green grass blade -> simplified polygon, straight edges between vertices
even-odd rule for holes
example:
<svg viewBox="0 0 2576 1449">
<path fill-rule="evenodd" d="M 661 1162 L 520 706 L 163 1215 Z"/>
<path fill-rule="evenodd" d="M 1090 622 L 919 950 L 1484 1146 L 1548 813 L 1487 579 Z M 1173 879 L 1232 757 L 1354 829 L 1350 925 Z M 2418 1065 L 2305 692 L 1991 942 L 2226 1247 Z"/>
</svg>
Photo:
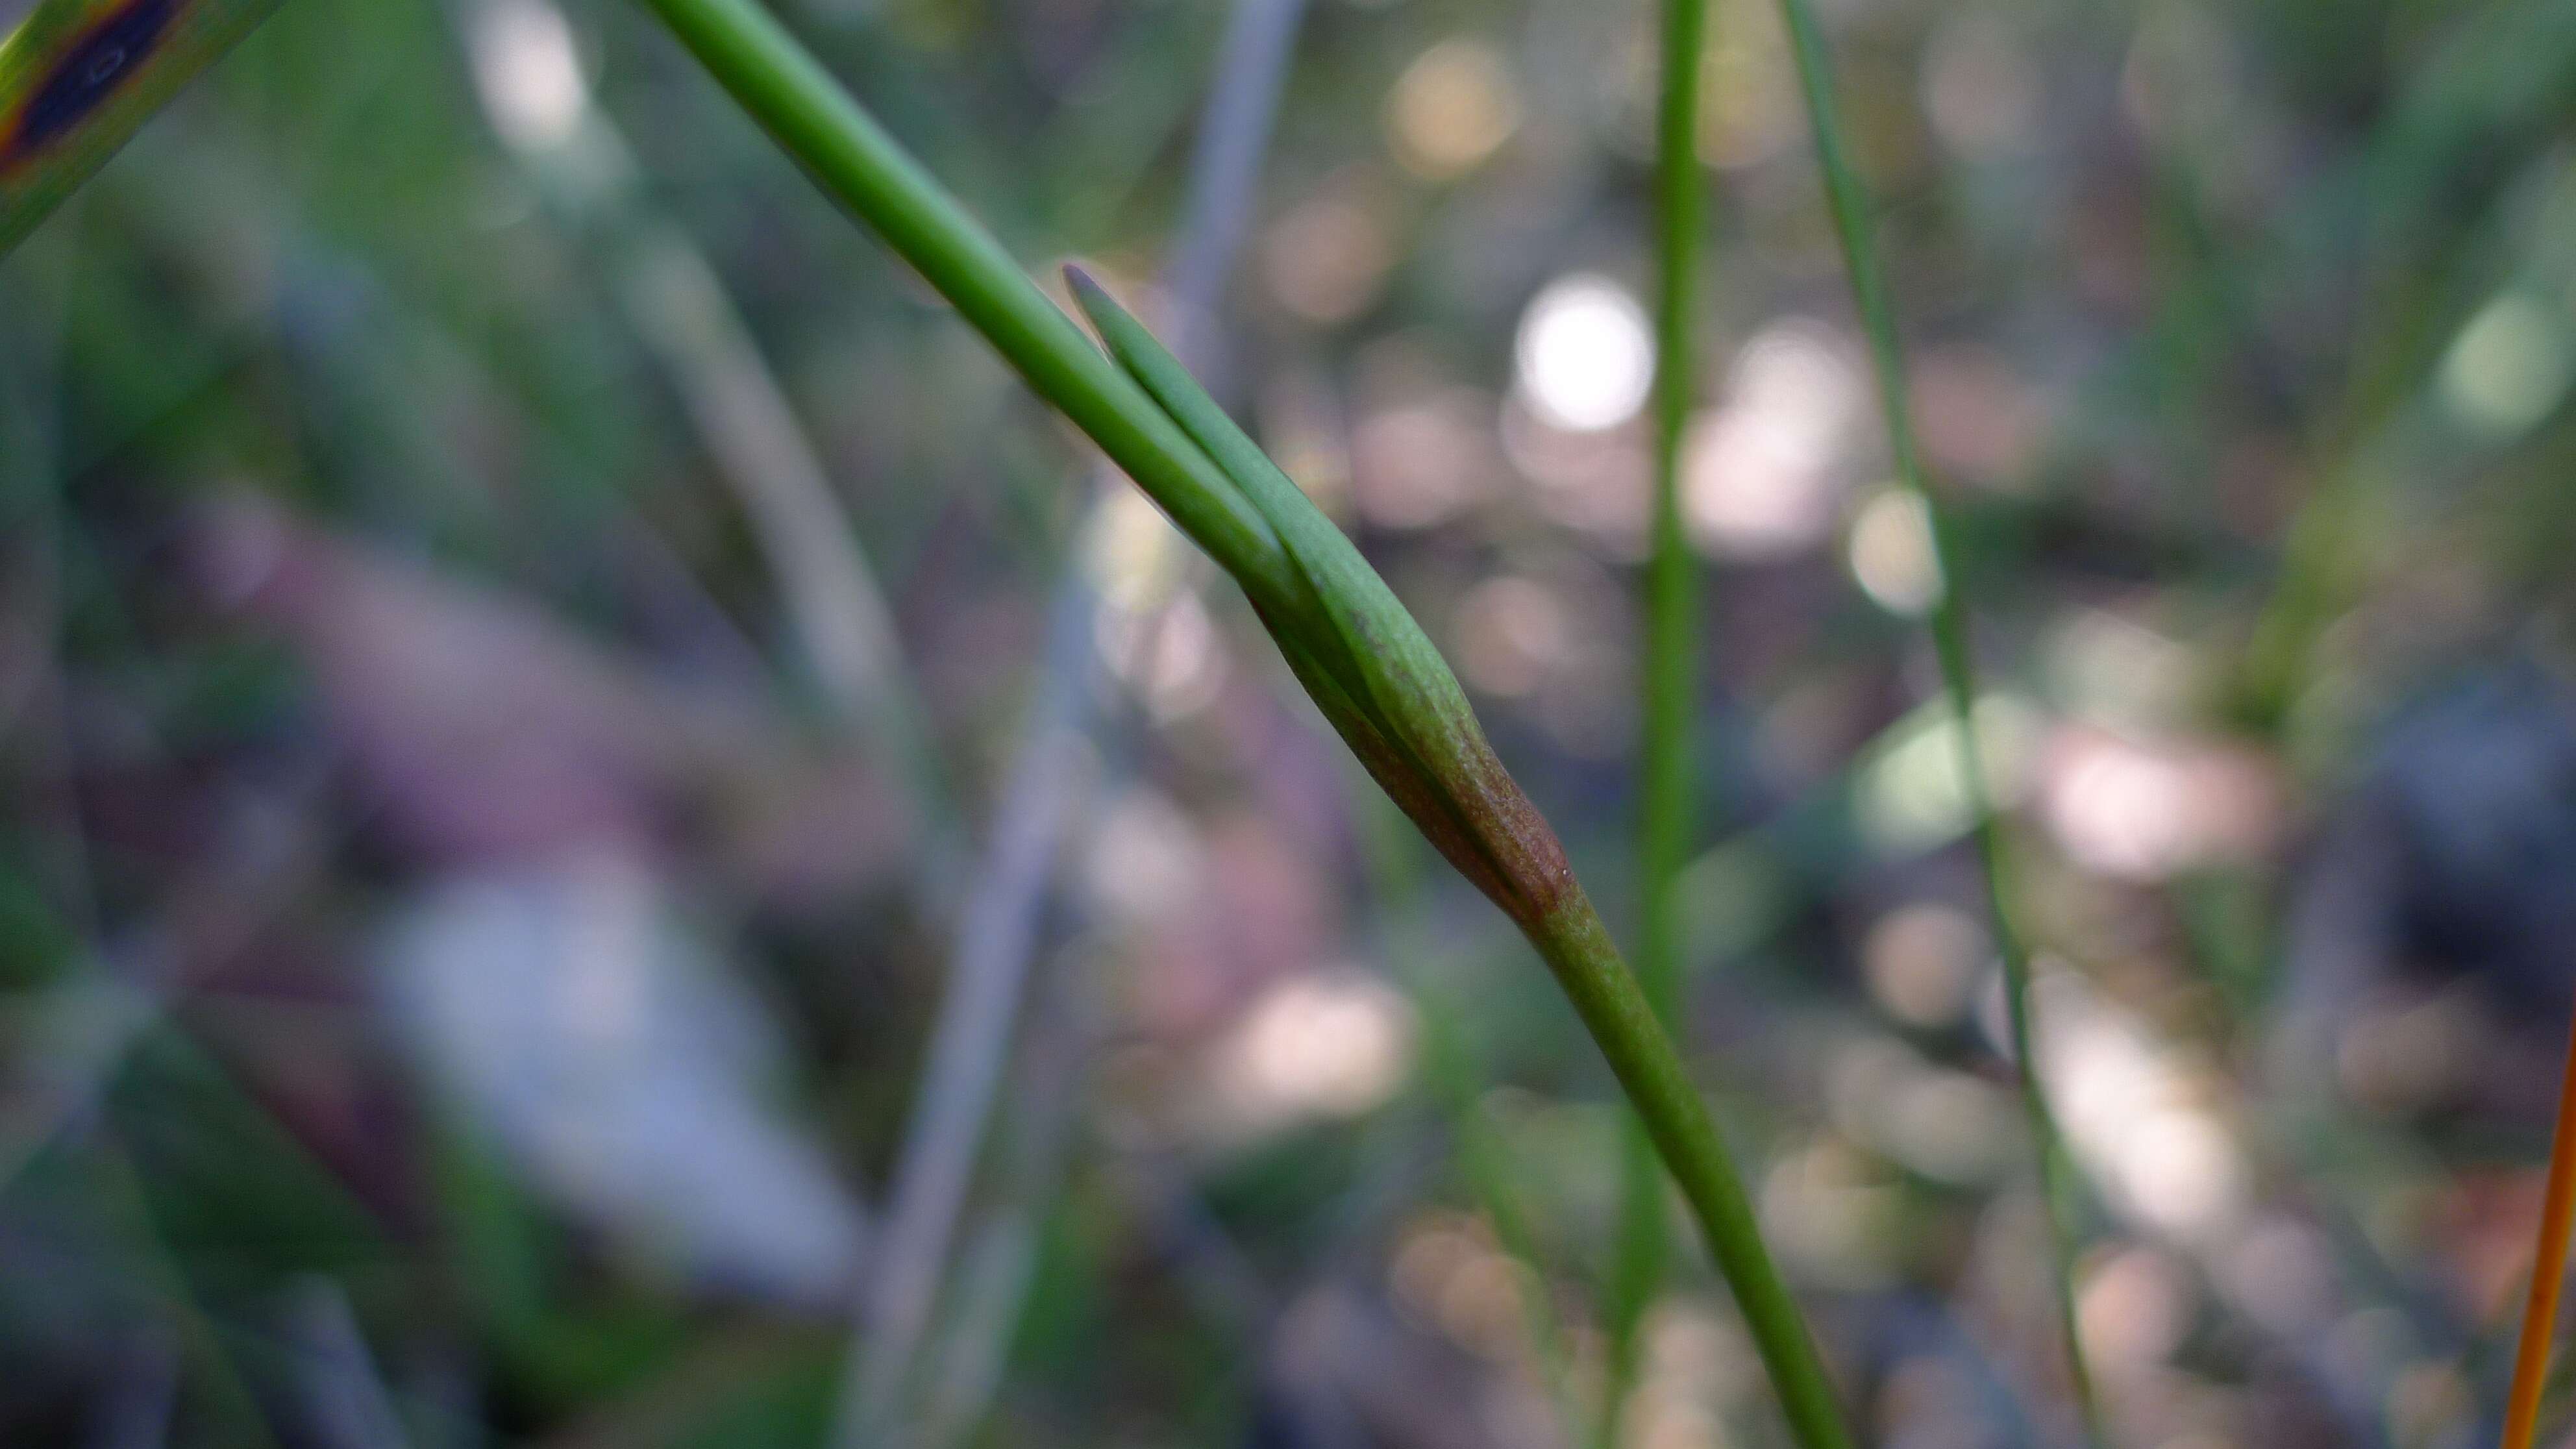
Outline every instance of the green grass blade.
<svg viewBox="0 0 2576 1449">
<path fill-rule="evenodd" d="M 109 159 L 158 109 L 276 8 L 280 0 L 45 0 L 0 47 L 0 256 L 7 253 Z"/>
<path fill-rule="evenodd" d="M 1679 489 L 1681 440 L 1697 385 L 1690 323 L 1696 298 L 1702 182 L 1697 154 L 1699 75 L 1709 0 L 1663 0 L 1656 181 L 1657 229 L 1656 367 L 1653 391 L 1654 467 L 1648 566 L 1637 826 L 1640 907 L 1635 961 L 1642 987 L 1669 1031 L 1675 1029 L 1683 970 L 1678 881 L 1688 859 L 1697 791 L 1691 757 L 1694 712 L 1697 576 L 1681 520 Z M 1600 1440 L 1606 1446 L 1617 1442 L 1619 1419 L 1636 1372 L 1638 1326 L 1665 1279 L 1669 1232 L 1662 1174 L 1640 1124 L 1631 1119 L 1623 1135 L 1620 1225 L 1603 1313 L 1609 1340 L 1609 1379 L 1604 1395 Z"/>
<path fill-rule="evenodd" d="M 1376 778 L 1448 857 L 1511 913 L 1540 953 L 1609 1061 L 1648 1136 L 1689 1201 L 1716 1262 L 1732 1287 L 1799 1443 L 1814 1449 L 1850 1443 L 1839 1407 L 1799 1311 L 1762 1243 L 1741 1179 L 1664 1026 L 1547 832 L 1491 755 L 1446 665 L 1421 637 L 1419 629 L 1354 547 L 1295 487 L 1149 333 L 1096 287 L 1077 286 L 1077 295 L 1120 361 L 1269 516 L 1319 597 L 1332 637 L 1309 649 L 1314 630 L 1272 629 L 1293 669 Z M 1401 760 L 1431 765 L 1429 777 L 1384 765 L 1388 734 Z M 1440 809 L 1461 823 L 1472 848 L 1461 852 L 1443 832 Z M 1449 695 L 1464 719 L 1456 736 L 1436 738 L 1448 726 Z M 1496 829 L 1479 815 L 1496 810 L 1522 817 Z M 1503 887 L 1479 874 L 1478 850 Z M 1489 769 L 1495 787 L 1478 794 L 1479 777 Z M 1332 658 L 1357 676 L 1339 680 Z"/>
<path fill-rule="evenodd" d="M 1262 606 L 1290 609 L 1299 587 L 1293 567 L 1271 528 L 1176 425 L 1040 291 L 996 239 L 965 212 L 756 0 L 643 0 L 711 73 L 831 195 L 877 233 L 955 307 L 1038 392 L 1087 435 Z"/>
<path fill-rule="evenodd" d="M 1285 649 L 1304 648 L 1325 668 L 1361 718 L 1335 713 L 1332 694 L 1317 693 L 1337 728 L 1455 864 L 1525 926 L 1544 917 L 1570 881 L 1560 848 L 1492 752 L 1462 687 L 1420 626 L 1354 545 L 1258 447 L 1147 329 L 1078 269 L 1070 272 L 1075 295 L 1116 359 L 1219 467 L 1277 533 L 1302 578 L 1302 618 L 1264 618 Z"/>
<path fill-rule="evenodd" d="M 642 0 L 820 184 L 924 274 L 1038 391 L 1084 430 L 1242 583 L 1291 664 L 1378 780 L 1428 834 L 1436 831 L 1436 812 L 1473 803 L 1465 781 L 1422 777 L 1398 754 L 1369 754 L 1374 717 L 1393 713 L 1368 664 L 1351 683 L 1371 697 L 1357 700 L 1335 675 L 1354 669 L 1348 642 L 1321 637 L 1307 592 L 1326 581 L 1284 544 L 1271 521 L 1139 384 L 1098 352 L 1028 281 L 993 240 L 911 160 L 755 0 Z M 1514 790 L 1510 818 L 1488 822 L 1482 849 L 1507 846 L 1536 871 L 1493 893 L 1538 950 L 1640 1113 L 1697 1215 L 1765 1362 L 1796 1440 L 1807 1449 L 1846 1449 L 1853 1439 L 1804 1319 L 1762 1244 L 1749 1198 L 1704 1102 L 1546 826 Z M 1343 619 L 1364 636 L 1373 612 L 1362 607 Z M 1439 721 L 1418 717 L 1388 723 L 1417 734 Z M 1476 855 L 1444 849 L 1472 877 Z M 1338 611 L 1366 602 L 1355 595 L 1335 600 Z"/>
<path fill-rule="evenodd" d="M 2029 954 L 2015 923 L 1994 798 L 1972 716 L 1977 689 L 1967 614 L 1950 522 L 1928 484 L 1911 419 L 1900 341 L 1873 233 L 1872 207 L 1842 131 L 1827 46 L 1811 0 L 1780 0 L 1849 283 L 1870 348 L 1875 379 L 1900 483 L 1924 505 L 1943 584 L 1931 621 L 1935 647 L 1956 725 L 1960 769 L 1974 818 L 1972 838 L 1984 875 L 1994 933 L 2005 971 L 2010 1037 L 2046 1201 L 2060 1339 L 2085 1436 L 2094 1446 L 2108 1443 L 2082 1346 L 2074 1306 L 2075 1190 L 2072 1168 L 2038 1077 L 2031 1030 Z"/>
</svg>

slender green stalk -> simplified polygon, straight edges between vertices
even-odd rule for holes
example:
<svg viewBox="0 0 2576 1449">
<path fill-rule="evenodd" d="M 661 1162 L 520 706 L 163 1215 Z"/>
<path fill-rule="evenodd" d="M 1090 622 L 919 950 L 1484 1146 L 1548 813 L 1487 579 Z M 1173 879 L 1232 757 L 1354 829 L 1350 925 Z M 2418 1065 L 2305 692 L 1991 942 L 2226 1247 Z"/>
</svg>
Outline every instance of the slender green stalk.
<svg viewBox="0 0 2576 1449">
<path fill-rule="evenodd" d="M 1042 396 L 1092 439 L 1194 540 L 1265 604 L 1295 598 L 1294 572 L 1274 533 L 1155 405 L 1034 285 L 996 241 L 969 217 L 767 12 L 750 0 L 644 0 L 699 60 L 813 177 L 937 289 Z"/>
<path fill-rule="evenodd" d="M 1544 959 L 1608 1061 L 1648 1135 L 1683 1190 L 1761 1352 L 1794 1433 L 1810 1449 L 1850 1443 L 1828 1380 L 1800 1314 L 1764 1247 L 1741 1179 L 1660 1018 L 1568 865 L 1554 836 L 1494 761 L 1455 682 L 1414 623 L 1353 547 L 1130 317 L 1077 276 L 1077 293 L 1115 354 L 1265 512 L 1308 577 L 1340 646 L 1272 627 L 1293 668 L 1378 781 L 1436 845 L 1509 913 Z"/>
<path fill-rule="evenodd" d="M 1663 0 L 1656 184 L 1657 226 L 1656 368 L 1653 391 L 1654 465 L 1646 594 L 1638 812 L 1639 915 L 1636 964 L 1643 989 L 1669 1031 L 1676 1028 L 1683 963 L 1678 882 L 1688 860 L 1697 783 L 1691 757 L 1697 579 L 1682 525 L 1679 494 L 1681 440 L 1696 388 L 1690 323 L 1695 302 L 1702 184 L 1697 156 L 1698 83 L 1708 0 Z M 1600 1444 L 1612 1446 L 1637 1367 L 1639 1326 L 1665 1275 L 1668 1237 L 1663 1181 L 1647 1139 L 1632 1118 L 1623 1135 L 1620 1227 L 1605 1317 L 1609 1340 L 1609 1375 L 1603 1399 Z"/>
<path fill-rule="evenodd" d="M 1077 288 L 1126 372 L 1104 359 L 981 229 L 916 166 L 754 0 L 646 0 L 709 70 L 819 181 L 951 300 L 1038 392 L 1087 433 L 1243 586 L 1298 676 L 1381 785 L 1446 856 L 1511 914 L 1558 978 L 1680 1182 L 1738 1299 L 1798 1441 L 1808 1449 L 1844 1449 L 1852 1443 L 1813 1340 L 1761 1242 L 1743 1185 L 1678 1055 L 1546 826 L 1494 758 L 1446 665 L 1366 563 L 1149 336 L 1093 286 Z"/>
<path fill-rule="evenodd" d="M 1584 1022 L 1699 1219 L 1713 1255 L 1731 1284 L 1796 1436 L 1810 1449 L 1850 1444 L 1831 1386 L 1798 1309 L 1767 1254 L 1739 1175 L 1661 1020 L 1569 866 L 1555 837 L 1492 755 L 1454 678 L 1397 600 L 1351 544 L 1140 326 L 1078 272 L 1074 290 L 1114 354 L 1273 524 L 1312 593 L 1314 623 L 1287 627 L 1264 615 L 1293 670 L 1382 787 L 1446 856 L 1512 917 L 1545 961 Z"/>
<path fill-rule="evenodd" d="M 1792 1429 L 1806 1449 L 1853 1444 L 1797 1308 L 1761 1243 L 1753 1209 L 1715 1126 L 1659 1020 L 1589 903 L 1578 898 L 1530 936 L 1612 1066 L 1625 1094 L 1690 1206 L 1765 1361 Z"/>
<path fill-rule="evenodd" d="M 1933 639 L 1954 719 L 1959 769 L 1973 815 L 1972 839 L 1983 871 L 1993 929 L 2004 968 L 2011 1044 L 2041 1176 L 2054 1268 L 2055 1299 L 2062 1346 L 2084 1434 L 2095 1446 L 2108 1443 L 2079 1334 L 2073 1294 L 2076 1192 L 2070 1162 L 2043 1090 L 2032 1045 L 2029 955 L 2015 924 L 1997 813 L 1975 726 L 1976 681 L 1967 613 L 1950 522 L 1926 481 L 1912 422 L 1899 337 L 1872 231 L 1872 207 L 1843 137 L 1827 46 L 1810 0 L 1780 0 L 1850 286 L 1871 353 L 1875 378 L 1899 480 L 1923 504 L 1943 587 L 1931 617 Z"/>
</svg>

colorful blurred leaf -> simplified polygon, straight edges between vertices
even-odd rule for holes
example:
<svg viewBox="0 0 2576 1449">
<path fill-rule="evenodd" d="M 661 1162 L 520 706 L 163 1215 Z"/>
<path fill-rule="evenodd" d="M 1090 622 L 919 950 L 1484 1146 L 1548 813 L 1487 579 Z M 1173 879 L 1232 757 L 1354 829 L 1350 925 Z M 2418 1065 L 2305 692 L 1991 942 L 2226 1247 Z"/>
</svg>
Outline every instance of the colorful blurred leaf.
<svg viewBox="0 0 2576 1449">
<path fill-rule="evenodd" d="M 0 177 L 0 255 L 13 248 L 192 78 L 250 32 L 279 0 L 46 0 L 0 46 Z"/>
</svg>

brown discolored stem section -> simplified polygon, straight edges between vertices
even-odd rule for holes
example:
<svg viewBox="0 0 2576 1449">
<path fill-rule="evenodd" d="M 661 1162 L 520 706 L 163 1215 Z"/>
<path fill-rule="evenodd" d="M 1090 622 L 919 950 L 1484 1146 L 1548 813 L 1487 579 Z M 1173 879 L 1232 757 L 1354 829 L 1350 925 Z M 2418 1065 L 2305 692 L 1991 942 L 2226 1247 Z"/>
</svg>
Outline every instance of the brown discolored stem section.
<svg viewBox="0 0 2576 1449">
<path fill-rule="evenodd" d="M 1481 738 L 1473 743 L 1470 768 L 1478 777 L 1469 789 L 1450 794 L 1424 778 L 1412 761 L 1363 720 L 1349 725 L 1335 724 L 1375 781 L 1447 860 L 1534 939 L 1547 920 L 1570 902 L 1584 899 L 1559 840 Z"/>
<path fill-rule="evenodd" d="M 1283 631 L 1273 613 L 1256 602 L 1252 606 L 1298 679 L 1371 777 L 1441 855 L 1528 934 L 1577 887 L 1561 843 L 1472 724 L 1463 743 L 1468 779 L 1440 781 L 1416 755 L 1391 737 L 1296 634 Z"/>
<path fill-rule="evenodd" d="M 1283 654 L 1375 781 L 1452 864 L 1511 917 L 1539 952 L 1611 1066 L 1641 1123 L 1690 1203 L 1717 1264 L 1733 1289 L 1798 1440 L 1809 1449 L 1846 1449 L 1851 1443 L 1837 1398 L 1801 1314 L 1762 1242 L 1755 1215 L 1728 1150 L 1665 1028 L 1572 871 L 1560 841 L 1478 733 L 1467 751 L 1480 778 L 1445 792 L 1350 703 L 1291 639 L 1281 638 Z"/>
</svg>

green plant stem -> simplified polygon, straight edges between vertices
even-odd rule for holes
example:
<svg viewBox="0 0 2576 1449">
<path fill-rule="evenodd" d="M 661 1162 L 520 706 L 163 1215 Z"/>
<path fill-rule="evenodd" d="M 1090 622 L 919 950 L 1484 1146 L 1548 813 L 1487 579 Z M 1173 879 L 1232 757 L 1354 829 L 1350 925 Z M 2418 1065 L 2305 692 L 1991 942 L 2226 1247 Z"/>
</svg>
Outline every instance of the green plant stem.
<svg viewBox="0 0 2576 1449">
<path fill-rule="evenodd" d="M 878 232 L 977 327 L 1036 391 L 1087 433 L 1252 595 L 1255 606 L 1305 625 L 1282 635 L 1283 647 L 1299 647 L 1319 627 L 1311 581 L 1291 560 L 1279 536 L 1220 469 L 1141 389 L 1098 352 L 1022 273 L 996 242 L 943 193 L 754 0 L 642 0 L 830 194 Z M 1851 1442 L 1819 1353 L 1760 1239 L 1751 1206 L 1718 1132 L 1651 1006 L 1580 887 L 1555 881 L 1549 908 L 1520 922 L 1603 1052 L 1694 1209 L 1770 1372 L 1792 1430 L 1803 1449 L 1847 1449 Z"/>
<path fill-rule="evenodd" d="M 1833 1391 L 1797 1308 L 1761 1242 L 1753 1210 L 1722 1139 L 1648 999 L 1619 955 L 1598 915 L 1579 891 L 1530 931 L 1530 937 L 1604 1054 L 1638 1118 L 1682 1190 L 1761 1353 L 1794 1434 L 1807 1449 L 1852 1445 Z"/>
<path fill-rule="evenodd" d="M 1654 445 L 1637 818 L 1640 903 L 1636 959 L 1641 986 L 1668 1031 L 1676 1030 L 1683 965 L 1678 880 L 1688 861 L 1696 788 L 1691 752 L 1696 674 L 1694 666 L 1697 578 L 1682 523 L 1679 492 L 1681 443 L 1695 391 L 1696 369 L 1691 337 L 1701 216 L 1701 177 L 1697 155 L 1698 83 L 1708 0 L 1663 0 L 1656 183 L 1657 225 L 1656 368 L 1652 398 Z M 1639 1326 L 1666 1273 L 1668 1234 L 1662 1175 L 1640 1126 L 1632 1118 L 1623 1136 L 1620 1226 L 1608 1303 L 1609 1373 L 1602 1406 L 1600 1444 L 1612 1446 L 1637 1367 Z"/>
<path fill-rule="evenodd" d="M 1900 483 L 1923 504 L 1942 584 L 1930 626 L 1958 741 L 1958 766 L 1973 816 L 1972 839 L 1984 875 L 1990 916 L 2004 971 L 2012 1052 L 2039 1167 L 2054 1270 L 2055 1303 L 2063 1351 L 2085 1438 L 2096 1446 L 2108 1443 L 2080 1338 L 2073 1293 L 2075 1184 L 2063 1141 L 2043 1091 L 2033 1047 L 2029 955 L 2014 923 L 1998 817 L 1973 718 L 1977 689 L 1967 613 L 1950 522 L 1926 481 L 1911 417 L 1900 342 L 1872 231 L 1872 207 L 1841 130 L 1828 49 L 1810 0 L 1780 0 L 1851 291 L 1871 352 L 1873 371 Z"/>
<path fill-rule="evenodd" d="M 975 223 L 756 0 L 643 0 L 752 116 L 835 198 L 877 233 L 959 311 L 1039 393 L 1093 440 L 1202 548 L 1243 581 L 1258 603 L 1292 609 L 1298 594 L 1293 567 L 1273 531 L 1166 415 L 1038 289 L 992 236 Z"/>
</svg>

